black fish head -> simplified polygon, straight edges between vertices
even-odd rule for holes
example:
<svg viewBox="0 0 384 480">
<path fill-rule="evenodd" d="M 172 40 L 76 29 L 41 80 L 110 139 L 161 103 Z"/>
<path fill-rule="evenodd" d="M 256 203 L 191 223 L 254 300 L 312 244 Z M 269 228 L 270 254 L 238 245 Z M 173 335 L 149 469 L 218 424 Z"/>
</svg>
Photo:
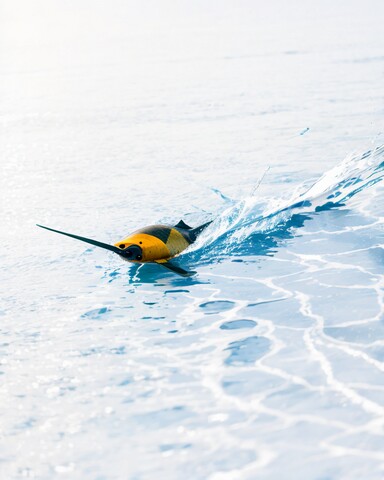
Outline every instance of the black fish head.
<svg viewBox="0 0 384 480">
<path fill-rule="evenodd" d="M 119 253 L 122 257 L 128 260 L 133 261 L 141 261 L 143 257 L 143 254 L 142 249 L 139 245 L 131 244 L 127 246 L 125 244 L 121 244 L 117 247 L 122 250 Z"/>
</svg>

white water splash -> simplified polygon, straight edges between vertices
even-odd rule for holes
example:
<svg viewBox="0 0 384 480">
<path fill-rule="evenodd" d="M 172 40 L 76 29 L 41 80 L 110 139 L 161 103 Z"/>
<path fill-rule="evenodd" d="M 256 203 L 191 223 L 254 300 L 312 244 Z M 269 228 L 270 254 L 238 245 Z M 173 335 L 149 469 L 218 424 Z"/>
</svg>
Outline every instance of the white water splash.
<svg viewBox="0 0 384 480">
<path fill-rule="evenodd" d="M 191 252 L 199 250 L 219 242 L 224 237 L 227 245 L 243 241 L 255 233 L 264 233 L 272 231 L 278 224 L 286 222 L 295 214 L 311 214 L 338 206 L 362 190 L 380 181 L 384 176 L 384 144 L 364 153 L 348 155 L 341 163 L 325 173 L 309 188 L 305 183 L 298 186 L 288 198 L 284 195 L 274 198 L 262 199 L 258 196 L 252 195 L 232 203 L 221 212 L 211 225 L 199 238 L 189 251 Z"/>
</svg>

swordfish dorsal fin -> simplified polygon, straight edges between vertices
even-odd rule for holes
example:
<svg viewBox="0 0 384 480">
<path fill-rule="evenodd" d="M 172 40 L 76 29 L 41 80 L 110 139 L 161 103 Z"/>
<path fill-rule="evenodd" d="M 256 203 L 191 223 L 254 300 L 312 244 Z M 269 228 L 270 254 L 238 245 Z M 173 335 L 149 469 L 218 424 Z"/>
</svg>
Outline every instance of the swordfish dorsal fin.
<svg viewBox="0 0 384 480">
<path fill-rule="evenodd" d="M 193 228 L 189 226 L 182 220 L 181 220 L 174 226 L 177 228 L 185 229 L 189 230 Z"/>
</svg>

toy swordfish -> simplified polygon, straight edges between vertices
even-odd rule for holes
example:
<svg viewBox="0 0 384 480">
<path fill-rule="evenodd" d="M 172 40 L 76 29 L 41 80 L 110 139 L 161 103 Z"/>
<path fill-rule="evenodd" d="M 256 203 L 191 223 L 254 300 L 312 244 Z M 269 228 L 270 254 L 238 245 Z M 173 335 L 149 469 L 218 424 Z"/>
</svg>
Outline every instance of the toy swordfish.
<svg viewBox="0 0 384 480">
<path fill-rule="evenodd" d="M 95 240 L 64 232 L 40 225 L 36 226 L 71 237 L 90 244 L 96 246 L 106 249 L 118 254 L 125 260 L 135 263 L 156 263 L 182 276 L 188 276 L 192 275 L 196 272 L 186 270 L 168 261 L 176 256 L 184 250 L 196 240 L 199 235 L 212 221 L 205 223 L 195 228 L 189 226 L 181 220 L 176 226 L 158 225 L 153 225 L 137 230 L 127 237 L 119 241 L 113 245 L 106 244 Z"/>
</svg>

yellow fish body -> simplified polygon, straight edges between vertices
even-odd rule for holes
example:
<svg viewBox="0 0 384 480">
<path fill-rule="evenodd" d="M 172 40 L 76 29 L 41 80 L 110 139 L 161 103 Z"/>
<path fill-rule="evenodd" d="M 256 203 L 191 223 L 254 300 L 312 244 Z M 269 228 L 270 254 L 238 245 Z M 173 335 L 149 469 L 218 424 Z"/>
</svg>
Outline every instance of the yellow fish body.
<svg viewBox="0 0 384 480">
<path fill-rule="evenodd" d="M 40 225 L 36 226 L 74 238 L 111 251 L 120 255 L 125 260 L 136 263 L 146 263 L 150 262 L 157 263 L 183 276 L 188 276 L 196 272 L 189 272 L 169 262 L 169 260 L 178 255 L 196 240 L 197 236 L 212 222 L 208 222 L 196 228 L 189 227 L 181 220 L 176 226 L 160 225 L 151 225 L 138 230 L 112 245 L 106 244 L 95 240 L 64 232 Z"/>
</svg>

